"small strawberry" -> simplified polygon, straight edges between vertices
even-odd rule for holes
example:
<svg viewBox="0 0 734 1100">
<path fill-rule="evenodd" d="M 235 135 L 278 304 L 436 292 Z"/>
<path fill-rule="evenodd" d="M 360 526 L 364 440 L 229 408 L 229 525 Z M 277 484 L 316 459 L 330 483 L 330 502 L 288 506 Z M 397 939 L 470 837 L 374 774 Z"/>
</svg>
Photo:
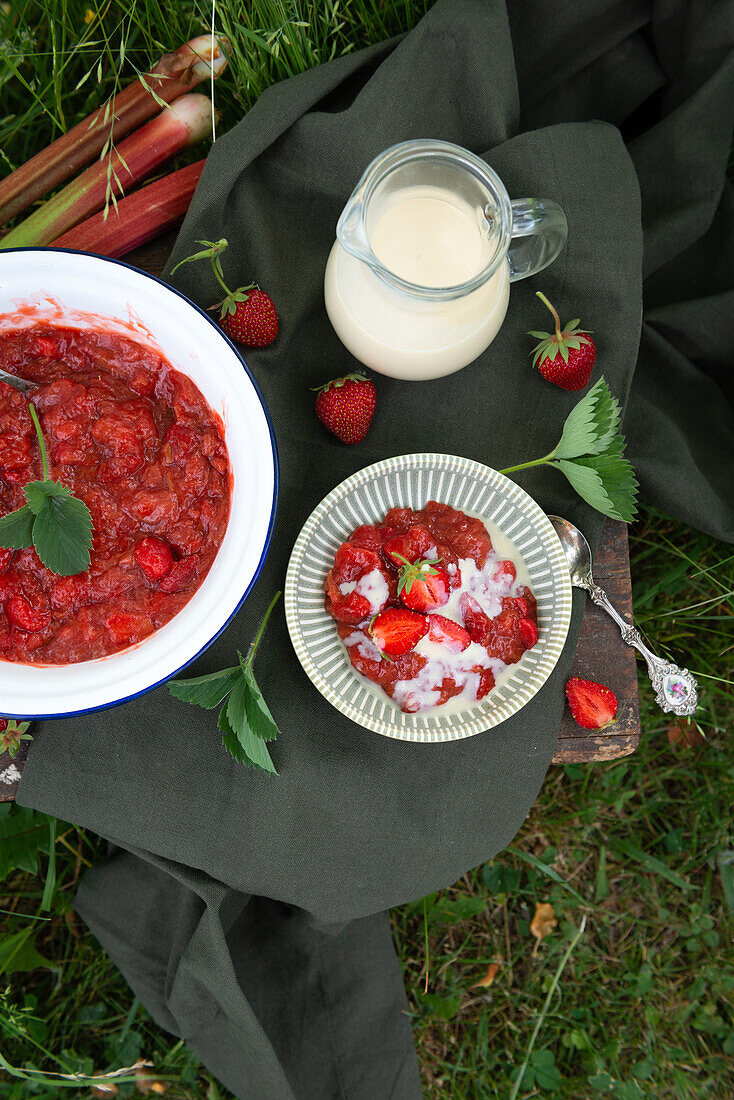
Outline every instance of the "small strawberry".
<svg viewBox="0 0 734 1100">
<path fill-rule="evenodd" d="M 368 629 L 373 642 L 380 651 L 390 657 L 400 657 L 413 649 L 429 629 L 429 622 L 426 617 L 404 608 L 389 608 L 374 617 Z"/>
<path fill-rule="evenodd" d="M 136 545 L 133 552 L 133 557 L 148 580 L 156 582 L 169 573 L 174 564 L 173 555 L 169 546 L 162 540 L 151 536 L 147 536 Z"/>
<path fill-rule="evenodd" d="M 354 444 L 361 442 L 367 434 L 376 407 L 376 390 L 374 384 L 362 374 L 354 373 L 329 382 L 321 387 L 317 387 L 318 391 L 315 408 L 317 417 L 332 434 L 345 444 Z"/>
<path fill-rule="evenodd" d="M 172 270 L 171 275 L 184 263 L 203 258 L 210 258 L 215 277 L 225 292 L 225 299 L 209 309 L 220 309 L 220 325 L 230 338 L 251 347 L 265 347 L 273 342 L 278 332 L 278 316 L 271 298 L 254 283 L 231 292 L 224 281 L 220 257 L 228 246 L 227 240 L 223 238 L 216 242 L 196 241 L 205 248 L 184 259 Z"/>
<path fill-rule="evenodd" d="M 425 613 L 435 610 L 448 602 L 450 591 L 450 579 L 445 569 L 435 568 L 441 560 L 418 559 L 414 562 L 393 551 L 391 555 L 393 560 L 397 558 L 402 566 L 398 581 L 398 594 L 404 605 L 418 612 Z"/>
<path fill-rule="evenodd" d="M 467 631 L 458 623 L 441 615 L 431 614 L 429 618 L 429 640 L 445 647 L 451 652 L 457 653 L 465 651 L 471 643 L 471 639 Z"/>
<path fill-rule="evenodd" d="M 519 618 L 517 627 L 519 636 L 527 649 L 533 648 L 538 640 L 539 634 L 537 624 L 532 620 L 528 618 Z M 523 599 L 522 603 L 527 603 Z"/>
<path fill-rule="evenodd" d="M 529 331 L 528 335 L 536 337 L 540 341 L 533 350 L 533 366 L 538 366 L 543 378 L 568 391 L 577 391 L 583 389 L 588 384 L 596 356 L 595 345 L 588 332 L 579 328 L 580 320 L 576 319 L 568 323 L 562 330 L 558 313 L 542 292 L 536 292 L 537 296 L 541 299 L 551 312 L 555 320 L 555 330 L 553 334 L 542 331 Z"/>
<path fill-rule="evenodd" d="M 474 597 L 465 591 L 460 598 L 460 610 L 464 621 L 464 625 L 472 641 L 485 645 L 491 630 L 491 624 L 490 620 Z"/>
<path fill-rule="evenodd" d="M 572 676 L 566 686 L 566 693 L 572 714 L 576 722 L 585 729 L 596 730 L 606 728 L 615 720 L 618 709 L 618 701 L 612 690 L 602 684 Z"/>
<path fill-rule="evenodd" d="M 10 624 L 24 631 L 32 633 L 43 631 L 49 623 L 50 616 L 46 613 L 35 608 L 23 596 L 15 595 L 6 601 L 5 610 L 7 619 Z"/>
</svg>

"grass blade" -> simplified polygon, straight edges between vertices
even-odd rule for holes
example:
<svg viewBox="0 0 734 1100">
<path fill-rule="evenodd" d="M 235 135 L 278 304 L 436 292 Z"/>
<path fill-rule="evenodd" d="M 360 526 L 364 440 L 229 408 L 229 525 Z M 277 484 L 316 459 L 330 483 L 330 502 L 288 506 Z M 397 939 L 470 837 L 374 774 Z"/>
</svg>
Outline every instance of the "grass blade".
<svg viewBox="0 0 734 1100">
<path fill-rule="evenodd" d="M 682 890 L 690 891 L 695 889 L 694 885 L 685 879 L 670 868 L 664 862 L 645 852 L 630 841 L 619 838 L 613 839 L 609 838 L 607 842 L 608 848 L 619 856 L 636 861 L 653 873 L 658 875 Z"/>
</svg>

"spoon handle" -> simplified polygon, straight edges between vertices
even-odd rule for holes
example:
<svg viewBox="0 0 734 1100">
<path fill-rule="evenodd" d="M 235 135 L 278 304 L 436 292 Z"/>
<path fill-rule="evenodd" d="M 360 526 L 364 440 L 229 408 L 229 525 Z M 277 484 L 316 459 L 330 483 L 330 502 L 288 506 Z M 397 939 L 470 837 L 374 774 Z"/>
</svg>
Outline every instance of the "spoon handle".
<svg viewBox="0 0 734 1100">
<path fill-rule="evenodd" d="M 698 703 L 698 685 L 692 674 L 686 669 L 682 669 L 652 652 L 643 641 L 638 630 L 617 612 L 606 593 L 589 577 L 588 581 L 583 585 L 594 603 L 603 608 L 618 625 L 624 641 L 638 650 L 645 659 L 657 702 L 663 711 L 682 716 L 693 714 Z"/>
</svg>

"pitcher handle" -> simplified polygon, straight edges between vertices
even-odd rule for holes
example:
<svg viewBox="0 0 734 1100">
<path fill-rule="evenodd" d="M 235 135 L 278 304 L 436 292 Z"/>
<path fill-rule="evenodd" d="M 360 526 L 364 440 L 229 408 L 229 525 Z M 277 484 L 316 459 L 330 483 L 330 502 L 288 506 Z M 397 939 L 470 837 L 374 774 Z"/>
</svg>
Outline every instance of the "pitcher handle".
<svg viewBox="0 0 734 1100">
<path fill-rule="evenodd" d="M 566 242 L 568 229 L 566 216 L 560 206 L 555 201 L 528 198 L 511 201 L 512 215 L 512 239 L 507 256 L 510 272 L 510 281 L 517 281 L 538 273 L 554 261 Z"/>
</svg>

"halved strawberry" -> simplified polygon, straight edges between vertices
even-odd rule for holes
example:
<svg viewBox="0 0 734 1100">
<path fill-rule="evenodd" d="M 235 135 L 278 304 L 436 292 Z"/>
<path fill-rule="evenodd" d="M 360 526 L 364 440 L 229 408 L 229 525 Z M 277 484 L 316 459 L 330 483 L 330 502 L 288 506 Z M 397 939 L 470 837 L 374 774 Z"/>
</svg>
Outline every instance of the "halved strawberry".
<svg viewBox="0 0 734 1100">
<path fill-rule="evenodd" d="M 471 638 L 468 632 L 458 623 L 441 615 L 431 614 L 429 618 L 429 640 L 446 647 L 451 652 L 456 653 L 463 652 L 471 643 Z"/>
<path fill-rule="evenodd" d="M 450 591 L 450 579 L 448 574 L 443 568 L 436 568 L 438 560 L 419 560 L 412 562 L 393 553 L 393 557 L 402 558 L 402 567 L 399 578 L 397 592 L 403 604 L 413 610 L 425 613 L 435 610 L 448 602 Z"/>
<path fill-rule="evenodd" d="M 463 593 L 460 600 L 460 608 L 464 621 L 464 625 L 472 641 L 485 644 L 491 628 L 491 622 L 474 597 L 467 593 Z"/>
<path fill-rule="evenodd" d="M 615 720 L 618 709 L 618 701 L 614 693 L 604 685 L 577 677 L 571 677 L 566 686 L 566 693 L 571 711 L 575 720 L 582 728 L 596 730 L 606 728 Z"/>
<path fill-rule="evenodd" d="M 383 653 L 393 657 L 399 657 L 413 649 L 420 640 L 428 632 L 429 624 L 427 617 L 404 608 L 389 608 L 375 616 L 369 627 L 369 633 L 376 647 Z"/>
</svg>

